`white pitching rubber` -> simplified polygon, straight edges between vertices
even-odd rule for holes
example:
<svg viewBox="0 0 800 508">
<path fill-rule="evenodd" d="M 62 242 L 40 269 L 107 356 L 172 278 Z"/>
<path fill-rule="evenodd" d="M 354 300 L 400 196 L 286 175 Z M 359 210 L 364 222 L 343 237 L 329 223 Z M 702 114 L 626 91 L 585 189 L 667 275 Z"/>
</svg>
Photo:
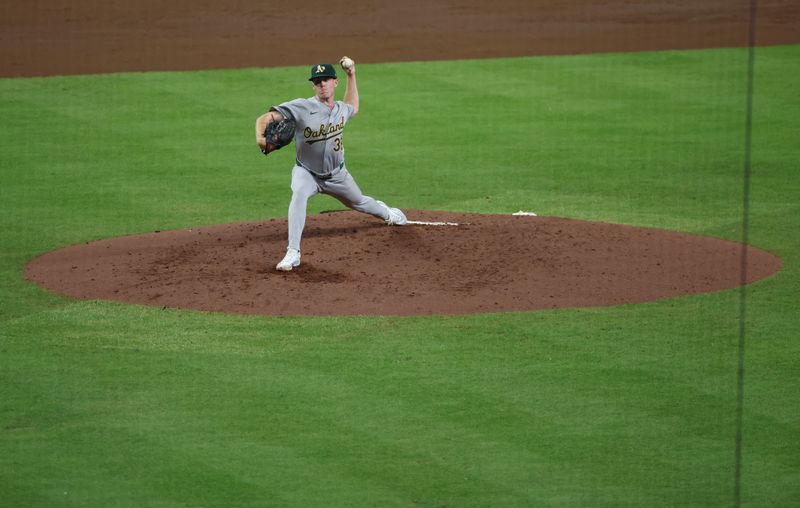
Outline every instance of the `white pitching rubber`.
<svg viewBox="0 0 800 508">
<path fill-rule="evenodd" d="M 417 225 L 440 226 L 459 226 L 459 223 L 444 222 L 416 221 L 408 220 L 406 224 Z"/>
</svg>

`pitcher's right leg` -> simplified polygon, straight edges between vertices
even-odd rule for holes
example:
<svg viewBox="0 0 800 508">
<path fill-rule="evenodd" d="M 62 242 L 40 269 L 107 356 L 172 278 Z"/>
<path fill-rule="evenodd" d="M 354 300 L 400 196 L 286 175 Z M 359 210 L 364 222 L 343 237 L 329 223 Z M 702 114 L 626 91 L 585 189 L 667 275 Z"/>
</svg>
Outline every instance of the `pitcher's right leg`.
<svg viewBox="0 0 800 508">
<path fill-rule="evenodd" d="M 320 191 L 329 194 L 335 197 L 347 206 L 357 211 L 369 214 L 384 220 L 391 225 L 402 225 L 406 224 L 406 217 L 399 209 L 390 207 L 381 201 L 378 201 L 371 197 L 363 194 L 352 176 L 346 168 L 342 168 L 342 170 L 330 180 L 323 183 Z"/>
</svg>

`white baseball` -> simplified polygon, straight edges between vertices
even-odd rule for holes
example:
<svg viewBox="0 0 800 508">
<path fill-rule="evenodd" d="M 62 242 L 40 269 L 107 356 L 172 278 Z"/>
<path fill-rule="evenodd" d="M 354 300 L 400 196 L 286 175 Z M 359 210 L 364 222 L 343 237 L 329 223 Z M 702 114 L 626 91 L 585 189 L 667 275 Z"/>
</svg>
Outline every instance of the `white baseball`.
<svg viewBox="0 0 800 508">
<path fill-rule="evenodd" d="M 354 65 L 354 61 L 348 57 L 344 57 L 341 61 L 340 63 L 343 69 L 348 69 L 352 67 Z"/>
</svg>

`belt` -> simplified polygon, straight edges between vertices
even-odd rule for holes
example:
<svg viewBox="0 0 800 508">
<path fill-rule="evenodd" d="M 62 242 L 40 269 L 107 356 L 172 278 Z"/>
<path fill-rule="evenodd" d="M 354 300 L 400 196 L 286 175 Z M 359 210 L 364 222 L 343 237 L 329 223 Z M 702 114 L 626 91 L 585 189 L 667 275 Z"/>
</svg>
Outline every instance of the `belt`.
<svg viewBox="0 0 800 508">
<path fill-rule="evenodd" d="M 341 162 L 335 170 L 323 175 L 321 175 L 313 171 L 304 165 L 296 158 L 296 164 L 302 167 L 311 173 L 315 177 L 321 180 L 328 180 L 332 178 L 338 170 L 341 170 L 344 166 L 344 161 Z"/>
</svg>

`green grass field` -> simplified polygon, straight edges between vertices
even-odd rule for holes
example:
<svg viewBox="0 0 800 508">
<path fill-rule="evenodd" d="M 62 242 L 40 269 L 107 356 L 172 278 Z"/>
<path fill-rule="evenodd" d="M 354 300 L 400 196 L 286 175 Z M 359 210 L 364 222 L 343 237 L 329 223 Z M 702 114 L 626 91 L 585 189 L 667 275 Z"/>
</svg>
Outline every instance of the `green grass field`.
<svg viewBox="0 0 800 508">
<path fill-rule="evenodd" d="M 62 298 L 24 281 L 24 265 L 37 255 L 67 245 L 117 235 L 286 216 L 292 149 L 263 158 L 253 143 L 253 120 L 270 105 L 311 93 L 303 67 L 184 73 L 149 73 L 0 80 L 0 501 L 3 506 L 179 507 L 184 506 L 731 506 L 734 499 L 737 360 L 740 291 L 735 290 L 622 307 L 448 317 L 260 318 L 171 310 Z M 670 229 L 741 240 L 747 50 L 692 51 L 358 66 L 362 113 L 347 127 L 348 165 L 365 191 L 403 208 L 502 213 L 523 211 Z M 797 315 L 800 284 L 800 95 L 800 45 L 757 49 L 749 240 L 785 260 L 781 273 L 747 288 L 742 500 L 746 506 L 797 506 L 800 500 L 800 328 Z M 310 203 L 311 213 L 339 206 L 321 196 Z"/>
</svg>

